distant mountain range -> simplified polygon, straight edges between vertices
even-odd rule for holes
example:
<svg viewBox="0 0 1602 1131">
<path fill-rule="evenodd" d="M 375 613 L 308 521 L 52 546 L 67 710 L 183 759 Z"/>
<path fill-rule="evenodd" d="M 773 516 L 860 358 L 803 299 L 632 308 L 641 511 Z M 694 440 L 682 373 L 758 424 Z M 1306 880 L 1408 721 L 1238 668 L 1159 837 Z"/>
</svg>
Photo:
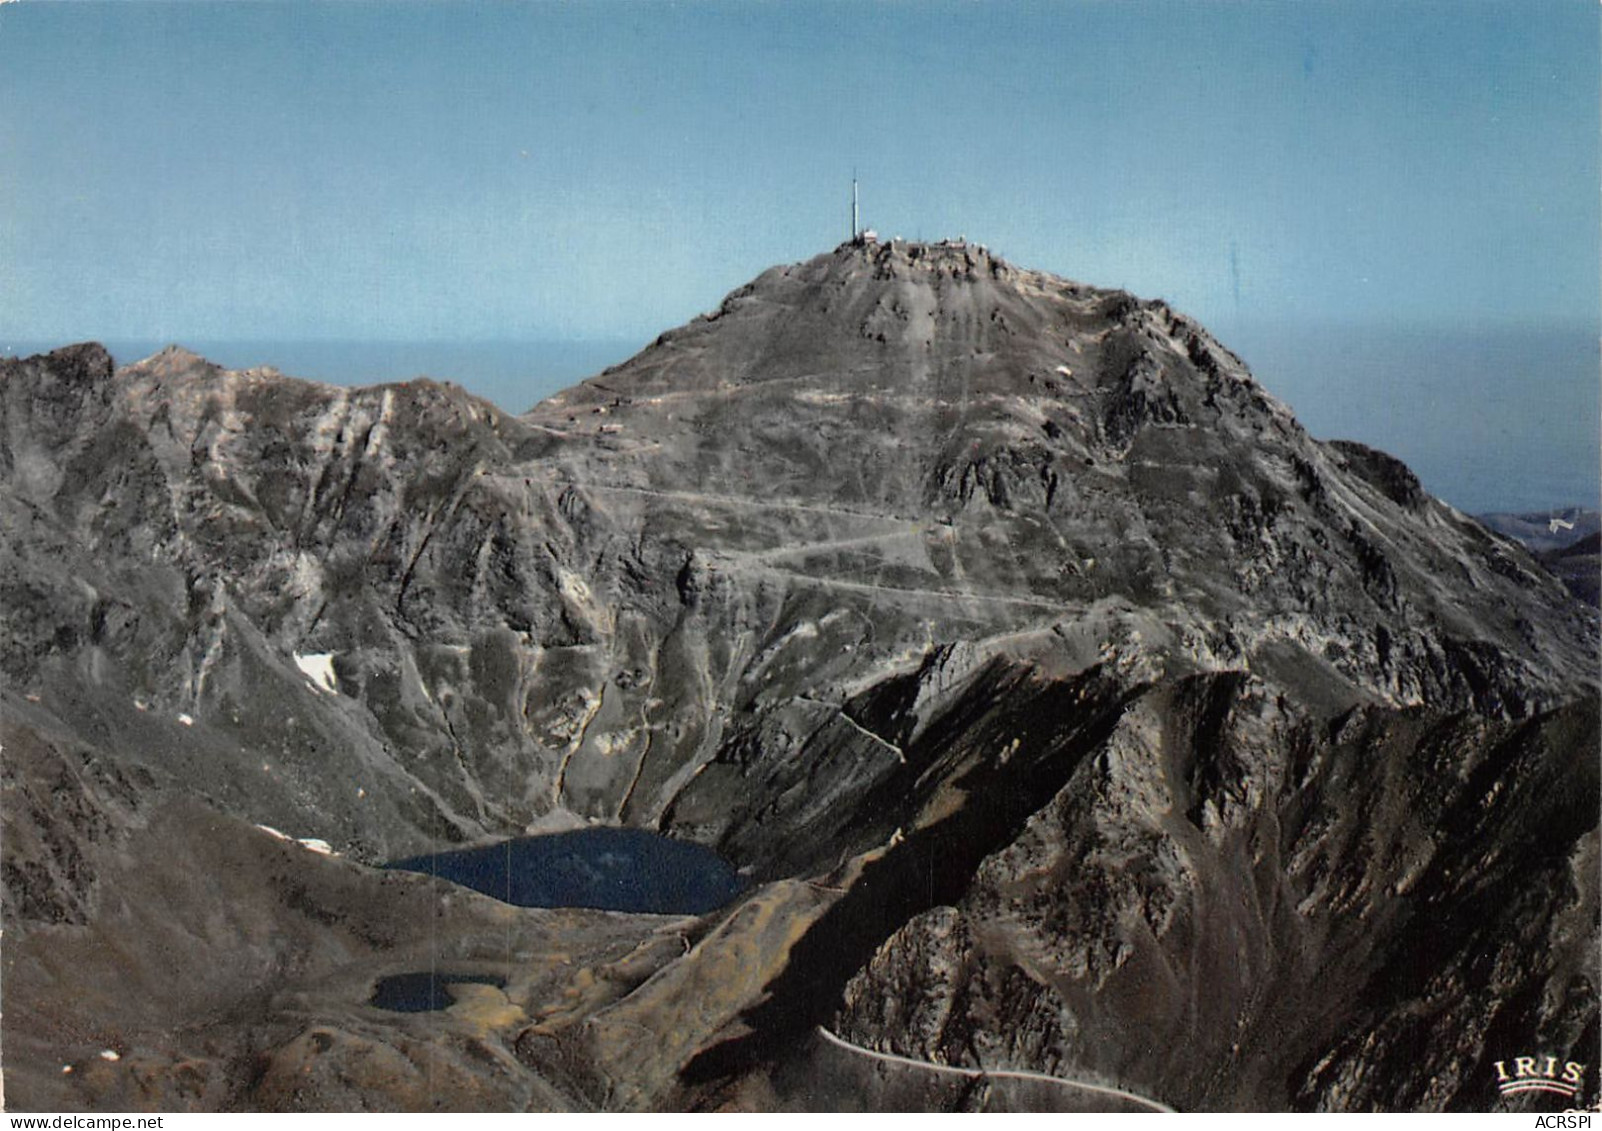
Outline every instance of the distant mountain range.
<svg viewBox="0 0 1602 1131">
<path fill-rule="evenodd" d="M 1475 516 L 1490 529 L 1515 539 L 1537 554 L 1563 550 L 1602 530 L 1602 514 L 1596 510 L 1578 507 L 1566 507 L 1547 511 L 1514 514 L 1508 513 L 1483 514 Z"/>
<path fill-rule="evenodd" d="M 1525 546 L 1579 598 L 1595 606 L 1602 604 L 1602 530 L 1602 513 L 1587 508 L 1570 507 L 1542 512 L 1516 514 L 1496 513 L 1477 516 L 1490 529 L 1515 539 Z"/>
</svg>

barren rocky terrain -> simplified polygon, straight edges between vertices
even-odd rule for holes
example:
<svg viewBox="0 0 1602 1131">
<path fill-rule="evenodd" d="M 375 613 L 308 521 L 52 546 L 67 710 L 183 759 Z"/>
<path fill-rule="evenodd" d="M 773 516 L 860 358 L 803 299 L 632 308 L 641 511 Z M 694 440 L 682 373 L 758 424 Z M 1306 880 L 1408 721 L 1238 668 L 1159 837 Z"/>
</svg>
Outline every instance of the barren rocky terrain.
<svg viewBox="0 0 1602 1131">
<path fill-rule="evenodd" d="M 1120 1090 L 1175 1109 L 1492 1109 L 1544 1103 L 1497 1096 L 1495 1061 L 1533 1053 L 1585 1064 L 1594 1100 L 1599 1013 L 1597 614 L 1521 546 L 1427 495 L 1404 464 L 1363 444 L 1315 441 L 1206 330 L 1164 304 L 1016 268 L 974 245 L 863 242 L 767 272 L 629 361 L 515 416 L 431 380 L 354 390 L 217 367 L 176 347 L 122 368 L 92 343 L 0 365 L 0 741 L 4 747 L 4 1069 L 12 1109 L 1118 1108 Z M 723 909 L 699 916 L 515 907 L 442 881 L 376 867 L 400 857 L 597 824 L 640 827 L 712 847 L 739 869 L 747 889 Z M 369 1004 L 378 979 L 419 970 L 462 977 L 448 1010 L 399 1014 Z"/>
</svg>

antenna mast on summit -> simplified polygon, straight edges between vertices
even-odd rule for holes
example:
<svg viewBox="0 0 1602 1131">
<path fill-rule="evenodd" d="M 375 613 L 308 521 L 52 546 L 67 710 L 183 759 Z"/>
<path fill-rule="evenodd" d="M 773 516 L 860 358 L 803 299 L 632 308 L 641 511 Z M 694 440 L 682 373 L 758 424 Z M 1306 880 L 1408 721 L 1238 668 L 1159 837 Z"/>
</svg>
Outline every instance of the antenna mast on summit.
<svg viewBox="0 0 1602 1131">
<path fill-rule="evenodd" d="M 851 238 L 854 242 L 858 238 L 860 231 L 858 197 L 858 183 L 854 171 L 852 187 L 852 210 Z"/>
</svg>

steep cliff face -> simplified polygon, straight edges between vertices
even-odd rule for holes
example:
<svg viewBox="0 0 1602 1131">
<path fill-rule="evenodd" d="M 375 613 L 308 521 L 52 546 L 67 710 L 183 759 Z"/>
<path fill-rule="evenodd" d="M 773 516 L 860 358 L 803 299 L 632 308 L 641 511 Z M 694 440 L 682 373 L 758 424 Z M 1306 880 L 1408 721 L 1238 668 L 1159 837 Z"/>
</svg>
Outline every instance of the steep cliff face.
<svg viewBox="0 0 1602 1131">
<path fill-rule="evenodd" d="M 1595 938 L 1595 616 L 1521 549 L 1426 495 L 1404 465 L 1358 444 L 1315 442 L 1205 330 L 1163 305 L 1015 268 L 972 246 L 863 243 L 768 272 L 635 358 L 516 417 L 433 381 L 353 390 L 219 368 L 176 348 L 120 370 L 94 345 L 0 365 L 0 671 L 9 701 L 6 916 L 20 928 L 21 991 L 70 1009 L 39 987 L 34 955 L 109 915 L 96 876 L 155 850 L 141 828 L 204 811 L 221 845 L 261 824 L 333 845 L 356 905 L 386 898 L 359 865 L 458 843 L 595 822 L 641 825 L 715 846 L 759 883 L 740 907 L 675 935 L 644 919 L 610 934 L 567 924 L 588 975 L 558 992 L 502 955 L 510 1013 L 474 1037 L 530 1078 L 509 1091 L 477 1091 L 465 1060 L 462 1104 L 790 1102 L 818 1047 L 810 1026 L 833 1019 L 860 1043 L 961 1064 L 1100 1073 L 1193 1105 L 1473 1105 L 1498 1040 L 1575 1044 L 1596 1009 Z M 266 1004 L 208 1056 L 299 1064 L 314 1024 L 345 1025 L 357 1000 Z M 296 927 L 278 960 L 353 995 L 376 970 L 367 942 L 327 959 L 313 929 Z M 306 901 L 272 884 L 240 881 L 263 921 L 307 921 Z M 388 1048 L 398 1082 L 421 1054 L 363 1013 L 359 1040 Z M 1453 1030 L 1404 1067 L 1421 1005 Z M 193 1103 L 284 1104 L 283 1094 L 218 1086 Z M 85 963 L 143 968 L 158 932 Z M 153 900 L 183 915 L 194 850 Z M 418 1094 L 379 1072 L 364 1089 L 406 1105 Z M 351 1105 L 368 1093 L 331 1088 L 294 1102 Z M 524 930 L 551 932 L 550 912 L 506 911 Z M 227 992 L 261 996 L 248 963 Z M 288 872 L 336 866 L 293 851 Z M 1435 982 L 1404 976 L 1427 950 Z M 1192 1050 L 1152 1066 L 1153 1042 Z"/>
<path fill-rule="evenodd" d="M 1115 1081 L 1181 1109 L 1485 1109 L 1497 1102 L 1495 1061 L 1537 1044 L 1562 1062 L 1595 1062 L 1597 761 L 1583 756 L 1597 732 L 1595 699 L 1519 724 L 1364 707 L 1319 725 L 1274 703 L 1260 683 L 1234 676 L 1200 676 L 1147 693 L 1129 706 L 1107 738 L 1008 846 L 983 860 L 961 898 L 918 915 L 892 937 L 847 987 L 839 1031 L 868 1046 L 944 1063 L 1002 1068 L 1045 1064 L 1052 1072 Z"/>
</svg>

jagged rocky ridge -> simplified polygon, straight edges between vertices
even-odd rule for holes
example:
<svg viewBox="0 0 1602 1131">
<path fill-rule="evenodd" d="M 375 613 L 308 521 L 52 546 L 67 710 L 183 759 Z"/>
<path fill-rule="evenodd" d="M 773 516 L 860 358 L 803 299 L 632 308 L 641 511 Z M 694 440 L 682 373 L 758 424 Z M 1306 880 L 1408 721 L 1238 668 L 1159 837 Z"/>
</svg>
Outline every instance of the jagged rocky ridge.
<svg viewBox="0 0 1602 1131">
<path fill-rule="evenodd" d="M 823 1105 L 862 1103 L 883 1086 L 811 1032 L 819 1022 L 883 1051 L 971 1066 L 1026 1068 L 1124 1084 L 1179 1107 L 1484 1107 L 1496 1101 L 1488 1064 L 1530 1046 L 1596 1063 L 1596 617 L 1521 549 L 1425 494 L 1405 465 L 1359 444 L 1315 442 L 1204 329 L 1165 306 L 1015 268 L 972 246 L 865 243 L 768 272 L 631 360 L 516 417 L 433 381 L 353 391 L 217 367 L 176 348 L 120 370 L 94 345 L 6 364 L 0 374 L 0 615 L 4 615 L 6 1079 L 13 1104 L 292 1107 Z M 759 882 L 744 901 L 703 921 L 520 910 L 364 866 L 408 853 L 592 821 L 640 825 L 714 845 Z M 381 1015 L 363 1005 L 372 981 L 439 947 L 509 983 L 423 1020 Z M 1061 1096 L 961 1092 L 906 1068 L 897 1103 L 1027 1105 Z M 254 824 L 331 842 L 336 860 L 272 839 Z M 130 978 L 149 988 L 138 1001 L 110 1000 Z"/>
</svg>

